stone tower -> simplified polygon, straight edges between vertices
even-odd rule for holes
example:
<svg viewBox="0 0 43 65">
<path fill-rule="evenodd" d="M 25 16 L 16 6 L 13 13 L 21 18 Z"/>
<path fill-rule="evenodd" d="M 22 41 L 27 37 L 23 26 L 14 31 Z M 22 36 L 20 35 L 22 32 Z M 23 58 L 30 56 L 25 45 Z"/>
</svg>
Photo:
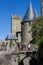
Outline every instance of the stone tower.
<svg viewBox="0 0 43 65">
<path fill-rule="evenodd" d="M 33 33 L 29 31 L 31 31 L 31 25 L 35 18 L 37 17 L 36 12 L 33 8 L 31 3 L 30 1 L 30 5 L 29 8 L 28 8 L 26 13 L 21 24 L 21 33 L 22 31 L 21 43 L 23 44 L 27 43 L 25 44 L 29 44 L 32 39 L 32 35 L 30 34 Z"/>
<path fill-rule="evenodd" d="M 21 17 L 15 15 L 14 17 L 12 14 L 11 21 L 11 33 L 16 34 L 16 33 L 21 31 Z"/>
<path fill-rule="evenodd" d="M 41 14 L 43 17 L 43 0 L 41 0 Z"/>
<path fill-rule="evenodd" d="M 21 18 L 22 17 L 18 16 L 14 15 L 16 16 L 12 15 L 11 22 L 11 33 L 16 35 L 17 37 L 16 43 L 20 43 L 21 45 Z"/>
</svg>

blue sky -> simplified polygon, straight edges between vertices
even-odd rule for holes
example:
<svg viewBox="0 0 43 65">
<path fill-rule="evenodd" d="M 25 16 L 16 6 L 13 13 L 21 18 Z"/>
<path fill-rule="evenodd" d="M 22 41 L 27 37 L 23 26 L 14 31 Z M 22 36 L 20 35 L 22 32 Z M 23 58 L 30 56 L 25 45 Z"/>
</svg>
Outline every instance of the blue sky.
<svg viewBox="0 0 43 65">
<path fill-rule="evenodd" d="M 29 7 L 30 0 L 0 0 L 0 39 L 4 40 L 9 33 L 10 35 L 11 29 L 11 15 L 13 14 L 14 15 L 21 16 L 22 20 L 24 16 L 28 7 Z M 40 15 L 40 0 L 32 0 L 32 4 L 33 8 L 37 10 L 38 15 Z"/>
</svg>

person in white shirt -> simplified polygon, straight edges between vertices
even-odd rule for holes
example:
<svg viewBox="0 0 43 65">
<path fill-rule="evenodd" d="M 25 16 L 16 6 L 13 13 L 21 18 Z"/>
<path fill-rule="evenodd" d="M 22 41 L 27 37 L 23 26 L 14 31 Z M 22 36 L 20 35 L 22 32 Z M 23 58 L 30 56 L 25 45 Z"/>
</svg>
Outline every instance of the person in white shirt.
<svg viewBox="0 0 43 65">
<path fill-rule="evenodd" d="M 28 50 L 30 50 L 30 44 L 28 44 Z"/>
</svg>

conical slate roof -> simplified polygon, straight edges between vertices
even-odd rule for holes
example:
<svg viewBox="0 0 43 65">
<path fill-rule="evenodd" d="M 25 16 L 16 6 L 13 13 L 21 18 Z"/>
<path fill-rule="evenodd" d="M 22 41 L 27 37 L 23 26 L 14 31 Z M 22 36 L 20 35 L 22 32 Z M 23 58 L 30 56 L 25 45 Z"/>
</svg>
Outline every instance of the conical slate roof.
<svg viewBox="0 0 43 65">
<path fill-rule="evenodd" d="M 31 2 L 30 1 L 30 6 L 27 11 L 24 17 L 22 22 L 29 21 L 33 21 L 37 16 L 35 15 L 37 15 L 35 11 L 32 6 Z"/>
</svg>

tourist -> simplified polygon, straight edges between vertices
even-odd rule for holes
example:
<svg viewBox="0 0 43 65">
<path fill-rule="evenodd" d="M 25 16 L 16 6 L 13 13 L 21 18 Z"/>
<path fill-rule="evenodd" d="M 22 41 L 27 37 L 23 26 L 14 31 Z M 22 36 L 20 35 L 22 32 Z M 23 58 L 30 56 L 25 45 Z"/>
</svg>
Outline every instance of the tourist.
<svg viewBox="0 0 43 65">
<path fill-rule="evenodd" d="M 30 44 L 28 44 L 28 50 L 30 50 Z"/>
</svg>

